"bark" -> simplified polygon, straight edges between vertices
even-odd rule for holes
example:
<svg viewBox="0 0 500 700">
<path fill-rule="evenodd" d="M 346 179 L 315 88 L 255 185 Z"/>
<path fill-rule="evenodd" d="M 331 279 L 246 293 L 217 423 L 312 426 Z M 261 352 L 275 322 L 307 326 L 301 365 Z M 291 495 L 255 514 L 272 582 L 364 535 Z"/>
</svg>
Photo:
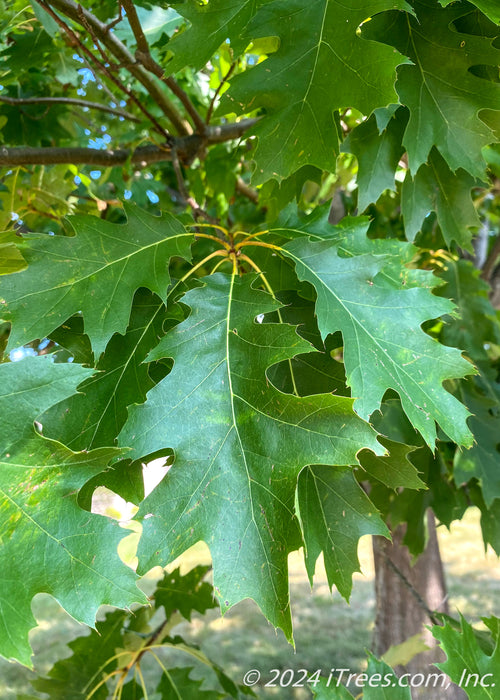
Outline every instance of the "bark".
<svg viewBox="0 0 500 700">
<path fill-rule="evenodd" d="M 448 613 L 446 586 L 433 513 L 428 511 L 428 527 L 429 539 L 426 549 L 412 567 L 411 556 L 406 546 L 402 544 L 406 526 L 401 525 L 392 533 L 393 543 L 381 537 L 373 537 L 375 571 L 376 613 L 374 636 L 374 653 L 380 657 L 392 646 L 400 644 L 414 635 L 422 633 L 425 642 L 431 649 L 416 656 L 404 667 L 396 667 L 396 673 L 425 674 L 436 673 L 437 669 L 431 665 L 446 658 L 443 652 L 436 646 L 437 642 L 425 627 L 433 625 L 432 612 Z M 461 700 L 466 698 L 466 694 L 454 685 L 447 690 L 441 688 L 412 688 L 412 700 Z"/>
</svg>

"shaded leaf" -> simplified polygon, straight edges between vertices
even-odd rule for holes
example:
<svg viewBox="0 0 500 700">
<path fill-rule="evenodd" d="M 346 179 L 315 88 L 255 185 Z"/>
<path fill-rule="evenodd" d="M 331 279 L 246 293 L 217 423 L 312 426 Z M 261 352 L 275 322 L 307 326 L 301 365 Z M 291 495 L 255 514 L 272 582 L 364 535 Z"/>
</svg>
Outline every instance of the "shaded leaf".
<svg viewBox="0 0 500 700">
<path fill-rule="evenodd" d="M 403 152 L 402 139 L 407 120 L 407 111 L 401 108 L 389 121 L 381 133 L 376 114 L 371 115 L 369 119 L 355 127 L 344 141 L 341 150 L 355 154 L 358 161 L 357 183 L 358 187 L 358 212 L 363 212 L 369 204 L 376 202 L 385 189 L 395 190 L 395 175 L 398 164 Z"/>
<path fill-rule="evenodd" d="M 500 344 L 500 323 L 496 312 L 488 298 L 490 287 L 485 281 L 480 278 L 480 271 L 468 260 L 447 260 L 445 268 L 436 274 L 447 283 L 437 289 L 436 294 L 452 300 L 457 308 L 457 313 L 450 317 L 446 317 L 441 333 L 442 342 L 465 350 L 470 358 L 477 363 L 488 361 L 488 356 L 484 344 L 491 343 Z"/>
<path fill-rule="evenodd" d="M 196 680 L 190 678 L 190 674 L 194 668 L 190 667 L 168 669 L 168 675 L 164 674 L 156 690 L 160 695 L 161 700 L 173 700 L 180 697 L 184 700 L 218 700 L 224 696 L 217 691 L 202 688 L 204 681 Z"/>
<path fill-rule="evenodd" d="M 474 444 L 470 450 L 464 451 L 457 449 L 454 460 L 454 479 L 458 486 L 476 478 L 481 486 L 487 506 L 491 506 L 492 502 L 500 497 L 500 472 L 499 468 L 500 460 L 500 385 L 496 394 L 492 385 L 489 394 L 482 391 L 479 382 L 473 377 L 469 381 L 461 381 L 457 395 L 472 414 L 468 420 L 469 425 L 474 437 Z"/>
<path fill-rule="evenodd" d="M 376 480 L 388 487 L 393 489 L 402 487 L 412 489 L 426 488 L 425 484 L 418 475 L 418 471 L 407 457 L 411 452 L 415 451 L 415 447 L 395 442 L 381 436 L 378 440 L 387 448 L 388 454 L 383 456 L 378 456 L 368 451 L 364 451 L 359 454 L 360 464 L 371 480 Z"/>
<path fill-rule="evenodd" d="M 496 0 L 470 0 L 471 4 L 475 5 L 482 12 L 488 17 L 490 18 L 492 22 L 499 23 L 500 21 L 500 8 Z M 445 7 L 451 4 L 455 0 L 439 0 L 440 4 Z"/>
<path fill-rule="evenodd" d="M 451 311 L 451 304 L 434 296 L 427 289 L 386 287 L 378 283 L 376 277 L 384 267 L 384 255 L 360 255 L 350 258 L 339 258 L 336 246 L 329 242 L 313 242 L 299 239 L 286 244 L 283 252 L 295 261 L 298 276 L 314 285 L 318 295 L 316 309 L 320 331 L 324 338 L 330 333 L 340 330 L 344 338 L 344 358 L 348 383 L 356 400 L 354 406 L 359 415 L 366 419 L 378 408 L 387 389 L 392 388 L 399 393 L 405 413 L 429 445 L 434 445 L 436 435 L 434 421 L 438 422 L 448 435 L 459 444 L 471 445 L 472 437 L 466 423 L 467 411 L 442 385 L 443 380 L 472 372 L 474 368 L 454 349 L 448 348 L 431 339 L 419 328 L 424 321 Z M 398 336 L 394 338 L 394 323 L 397 318 Z"/>
<path fill-rule="evenodd" d="M 105 620 L 96 623 L 96 629 L 91 631 L 89 636 L 80 637 L 67 645 L 73 653 L 70 657 L 59 661 L 54 665 L 46 677 L 31 681 L 32 686 L 39 692 L 47 693 L 52 700 L 85 700 L 103 678 L 105 673 L 111 673 L 116 667 L 118 660 L 114 659 L 117 649 L 123 646 L 123 629 L 127 619 L 127 613 L 116 611 L 107 615 Z M 96 700 L 106 700 L 109 696 L 109 689 L 105 683 L 95 690 L 91 697 Z"/>
<path fill-rule="evenodd" d="M 168 619 L 175 610 L 179 612 L 190 622 L 192 612 L 196 611 L 204 615 L 207 610 L 218 606 L 213 594 L 213 588 L 211 584 L 203 580 L 210 569 L 210 566 L 198 566 L 181 576 L 179 567 L 171 572 L 166 572 L 163 578 L 157 585 L 155 595 L 156 607 L 163 607 Z"/>
<path fill-rule="evenodd" d="M 402 187 L 401 204 L 406 236 L 411 242 L 421 229 L 425 218 L 432 211 L 436 212 L 437 220 L 447 245 L 451 246 L 453 241 L 466 250 L 473 251 L 471 240 L 472 233 L 470 229 L 480 227 L 480 221 L 471 197 L 471 190 L 478 182 L 465 171 L 461 169 L 453 173 L 437 150 L 433 149 L 429 157 L 428 163 L 421 166 L 413 178 L 408 171 Z"/>
<path fill-rule="evenodd" d="M 115 334 L 95 367 L 100 371 L 79 386 L 79 393 L 54 406 L 41 418 L 46 436 L 59 440 L 73 450 L 89 449 L 115 444 L 116 438 L 127 418 L 126 406 L 146 400 L 146 393 L 154 384 L 148 373 L 148 366 L 142 363 L 148 352 L 159 340 L 163 333 L 163 324 L 167 315 L 163 302 L 155 295 L 142 288 L 135 297 L 127 330 L 124 335 Z"/>
</svg>

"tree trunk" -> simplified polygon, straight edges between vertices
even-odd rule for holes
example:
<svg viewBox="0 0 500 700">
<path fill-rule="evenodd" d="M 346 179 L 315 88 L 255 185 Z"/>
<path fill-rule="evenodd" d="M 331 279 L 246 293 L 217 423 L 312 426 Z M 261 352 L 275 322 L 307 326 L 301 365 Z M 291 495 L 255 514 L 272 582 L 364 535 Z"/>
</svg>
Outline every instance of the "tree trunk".
<svg viewBox="0 0 500 700">
<path fill-rule="evenodd" d="M 376 614 L 374 637 L 374 653 L 380 657 L 392 646 L 400 644 L 420 632 L 425 642 L 431 649 L 417 655 L 405 666 L 396 667 L 396 673 L 425 674 L 436 673 L 437 669 L 431 664 L 445 659 L 443 652 L 436 646 L 437 642 L 424 626 L 433 624 L 429 612 L 448 612 L 446 586 L 433 513 L 428 510 L 427 519 L 429 538 L 426 549 L 412 567 L 410 554 L 406 546 L 402 544 L 407 525 L 399 525 L 392 534 L 393 543 L 379 536 L 373 538 L 373 545 L 375 570 Z M 446 691 L 442 687 L 428 688 L 412 688 L 412 699 L 417 700 L 461 700 L 467 696 L 457 686 L 451 686 Z"/>
</svg>

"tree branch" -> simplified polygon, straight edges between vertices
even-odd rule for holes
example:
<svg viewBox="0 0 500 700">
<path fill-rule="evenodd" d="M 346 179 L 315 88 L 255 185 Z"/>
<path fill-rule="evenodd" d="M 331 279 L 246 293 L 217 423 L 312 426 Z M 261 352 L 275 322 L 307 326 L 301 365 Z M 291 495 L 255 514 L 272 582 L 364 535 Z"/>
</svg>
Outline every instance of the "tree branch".
<svg viewBox="0 0 500 700">
<path fill-rule="evenodd" d="M 140 122 L 140 119 L 133 115 L 122 110 L 98 103 L 88 101 L 75 98 L 65 97 L 42 97 L 20 98 L 4 97 L 0 96 L 0 101 L 11 105 L 48 104 L 60 104 L 73 105 L 85 108 L 97 110 L 120 116 L 129 121 Z"/>
<path fill-rule="evenodd" d="M 126 149 L 103 150 L 87 148 L 71 147 L 49 147 L 45 148 L 17 147 L 0 147 L 0 166 L 12 167 L 16 166 L 61 164 L 68 163 L 95 165 L 106 167 L 112 167 L 126 164 L 129 160 L 135 167 L 145 167 L 152 163 L 172 160 L 172 151 L 171 147 L 162 148 L 151 145 L 137 148 L 133 151 Z M 195 133 L 189 136 L 173 138 L 172 142 L 178 157 L 181 162 L 188 164 L 198 155 L 200 147 L 216 143 L 221 143 L 239 138 L 252 126 L 256 123 L 257 119 L 247 119 L 234 123 L 207 127 L 205 138 Z"/>
<path fill-rule="evenodd" d="M 37 3 L 51 16 L 67 35 L 72 45 L 76 48 L 78 48 L 93 61 L 108 78 L 123 92 L 128 96 L 152 124 L 155 129 L 163 138 L 168 139 L 169 134 L 158 121 L 144 106 L 131 90 L 121 82 L 118 77 L 114 76 L 110 71 L 106 64 L 95 56 L 82 42 L 79 37 L 57 14 L 44 0 L 36 0 Z"/>
<path fill-rule="evenodd" d="M 489 282 L 496 264 L 497 260 L 500 255 L 500 234 L 496 239 L 490 252 L 486 260 L 482 269 L 481 276 L 483 279 Z"/>
<path fill-rule="evenodd" d="M 236 184 L 236 188 L 238 192 L 246 197 L 255 204 L 258 204 L 259 197 L 257 191 L 251 187 L 239 176 L 237 176 Z"/>
<path fill-rule="evenodd" d="M 122 4 L 126 12 L 128 20 L 136 40 L 137 46 L 135 57 L 144 67 L 163 81 L 172 92 L 182 103 L 192 120 L 193 124 L 198 130 L 201 135 L 205 130 L 205 122 L 194 106 L 186 93 L 179 86 L 173 77 L 165 77 L 163 68 L 154 60 L 151 54 L 150 48 L 139 20 L 134 3 L 130 0 L 122 0 Z"/>
<path fill-rule="evenodd" d="M 82 26 L 82 17 L 92 30 L 96 38 L 110 51 L 120 64 L 127 68 L 132 75 L 143 85 L 151 97 L 169 120 L 180 135 L 189 135 L 192 131 L 189 124 L 180 113 L 176 107 L 163 92 L 147 70 L 140 64 L 136 60 L 126 47 L 118 38 L 115 33 L 109 31 L 107 26 L 86 9 L 78 5 L 72 0 L 35 0 L 45 9 L 50 5 L 67 17 Z"/>
<path fill-rule="evenodd" d="M 237 63 L 238 62 L 234 61 L 229 68 L 226 74 L 222 77 L 221 81 L 214 94 L 209 105 L 206 117 L 206 123 L 209 124 L 217 99 L 224 85 L 229 79 L 236 68 Z"/>
</svg>

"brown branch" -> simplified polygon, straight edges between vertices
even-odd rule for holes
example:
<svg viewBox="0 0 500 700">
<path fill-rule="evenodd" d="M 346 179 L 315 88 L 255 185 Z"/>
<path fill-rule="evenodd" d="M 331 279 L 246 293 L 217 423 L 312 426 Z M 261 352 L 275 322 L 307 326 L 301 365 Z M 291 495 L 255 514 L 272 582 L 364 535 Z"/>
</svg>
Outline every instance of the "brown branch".
<svg viewBox="0 0 500 700">
<path fill-rule="evenodd" d="M 173 77 L 165 77 L 163 68 L 154 60 L 151 54 L 150 48 L 139 20 L 134 3 L 130 0 L 122 0 L 122 5 L 126 11 L 127 17 L 137 43 L 137 49 L 135 53 L 135 58 L 147 69 L 163 81 L 172 92 L 182 103 L 192 120 L 193 124 L 198 130 L 201 135 L 205 130 L 205 123 L 188 96 L 179 86 Z"/>
<path fill-rule="evenodd" d="M 77 47 L 87 55 L 114 84 L 129 97 L 152 124 L 156 131 L 164 138 L 168 139 L 169 135 L 152 114 L 147 110 L 139 99 L 115 76 L 110 72 L 105 63 L 99 60 L 82 42 L 78 36 L 53 10 L 44 0 L 35 0 L 56 22 L 68 36 L 73 46 Z"/>
<path fill-rule="evenodd" d="M 482 269 L 481 276 L 483 279 L 489 282 L 493 272 L 495 265 L 500 254 L 500 234 L 496 240 L 486 260 Z"/>
<path fill-rule="evenodd" d="M 81 25 L 83 17 L 87 25 L 91 27 L 94 35 L 109 50 L 122 66 L 126 67 L 129 71 L 145 88 L 153 100 L 169 120 L 179 134 L 184 135 L 191 133 L 191 129 L 189 124 L 175 106 L 164 93 L 146 69 L 134 57 L 127 48 L 118 38 L 114 32 L 110 32 L 107 26 L 86 9 L 79 6 L 72 0 L 35 0 L 46 9 L 49 3 L 54 8 L 68 18 Z"/>
<path fill-rule="evenodd" d="M 122 110 L 110 107 L 102 104 L 75 98 L 65 97 L 42 97 L 20 98 L 4 97 L 0 96 L 0 102 L 13 105 L 46 104 L 60 104 L 73 105 L 85 108 L 106 112 L 118 116 L 120 116 L 129 121 L 140 122 L 140 119 L 129 113 Z"/>
<path fill-rule="evenodd" d="M 206 119 L 206 123 L 209 124 L 215 105 L 217 99 L 224 84 L 228 81 L 235 69 L 237 64 L 235 60 L 231 65 L 228 71 L 223 77 L 212 98 L 207 112 Z"/>
<path fill-rule="evenodd" d="M 236 188 L 239 193 L 246 197 L 255 204 L 258 204 L 258 192 L 247 184 L 240 176 L 237 176 L 236 184 Z"/>
<path fill-rule="evenodd" d="M 174 95 L 178 98 L 185 108 L 192 120 L 194 125 L 198 130 L 200 134 L 205 134 L 206 126 L 205 122 L 194 106 L 186 93 L 177 83 L 174 78 L 170 76 L 171 77 L 162 77 L 163 82 L 167 85 Z"/>
<path fill-rule="evenodd" d="M 84 164 L 111 167 L 124 165 L 129 159 L 134 166 L 144 167 L 151 163 L 171 160 L 170 149 L 163 150 L 155 146 L 139 147 L 133 152 L 128 149 L 103 150 L 81 147 L 50 147 L 44 148 L 16 147 L 10 148 L 0 147 L 0 166 L 7 166 L 12 167 L 17 166 L 63 164 Z"/>
<path fill-rule="evenodd" d="M 103 150 L 81 147 L 49 147 L 45 148 L 17 147 L 0 147 L 0 166 L 12 167 L 16 166 L 61 164 L 68 163 L 95 165 L 110 167 L 118 166 L 126 164 L 128 160 L 136 167 L 145 167 L 152 163 L 172 160 L 171 147 L 162 148 L 151 145 L 137 148 L 133 151 L 126 149 Z M 172 143 L 176 150 L 179 159 L 182 163 L 189 164 L 198 154 L 200 146 L 233 140 L 242 136 L 246 130 L 257 122 L 253 118 L 234 123 L 208 127 L 205 139 L 196 134 L 172 139 Z"/>
<path fill-rule="evenodd" d="M 149 46 L 141 25 L 134 3 L 130 0 L 122 0 L 121 3 L 126 12 L 127 19 L 135 37 L 138 51 L 143 53 L 152 60 Z"/>
</svg>

